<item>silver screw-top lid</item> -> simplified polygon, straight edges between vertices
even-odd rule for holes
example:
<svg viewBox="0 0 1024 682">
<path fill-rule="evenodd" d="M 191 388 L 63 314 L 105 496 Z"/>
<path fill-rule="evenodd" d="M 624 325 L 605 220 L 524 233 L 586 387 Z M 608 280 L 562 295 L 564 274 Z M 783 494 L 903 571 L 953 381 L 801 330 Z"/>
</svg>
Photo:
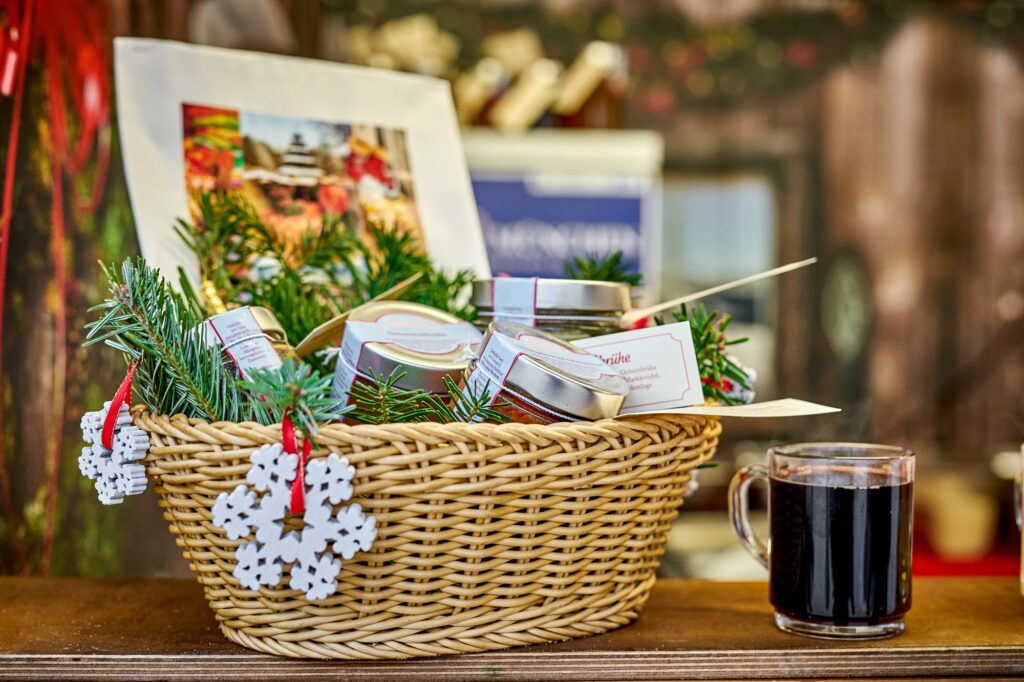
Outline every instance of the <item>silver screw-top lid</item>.
<svg viewBox="0 0 1024 682">
<path fill-rule="evenodd" d="M 511 391 L 542 407 L 547 406 L 553 411 L 583 420 L 595 420 L 618 416 L 629 391 L 628 382 L 618 371 L 598 357 L 537 329 L 512 322 L 495 321 L 491 323 L 481 345 L 481 358 L 491 346 L 512 362 L 505 377 L 486 376 L 493 386 L 503 384 Z M 487 372 L 481 361 L 474 371 Z"/>
<path fill-rule="evenodd" d="M 578 311 L 590 313 L 604 313 L 621 314 L 631 308 L 631 287 L 626 283 L 580 280 L 536 278 L 535 311 L 542 314 L 546 311 Z M 497 278 L 475 280 L 473 287 L 472 302 L 476 307 L 486 310 L 493 309 L 494 282 Z"/>
<path fill-rule="evenodd" d="M 392 342 L 370 341 L 363 343 L 355 369 L 360 375 L 369 375 L 371 371 L 386 377 L 399 367 L 407 373 L 397 385 L 405 389 L 420 388 L 433 393 L 443 393 L 445 389 L 443 379 L 447 374 L 456 380 L 469 363 L 469 355 L 465 350 L 479 341 L 480 335 L 472 325 L 451 314 L 425 305 L 399 301 L 381 301 L 363 305 L 351 312 L 348 322 L 376 322 L 392 328 L 408 328 L 410 332 L 408 344 Z M 417 332 L 451 324 L 459 324 L 459 342 L 451 342 L 451 336 L 436 339 L 427 333 L 417 336 Z M 360 326 L 349 324 L 344 334 L 360 334 Z M 339 356 L 339 362 L 345 361 Z"/>
</svg>

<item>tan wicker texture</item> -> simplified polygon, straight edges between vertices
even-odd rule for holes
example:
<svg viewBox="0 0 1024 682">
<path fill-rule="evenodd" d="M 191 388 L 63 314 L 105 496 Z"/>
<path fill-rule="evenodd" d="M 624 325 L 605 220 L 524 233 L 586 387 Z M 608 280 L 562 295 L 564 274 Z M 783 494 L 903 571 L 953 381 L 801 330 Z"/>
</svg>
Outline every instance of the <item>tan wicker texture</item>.
<svg viewBox="0 0 1024 682">
<path fill-rule="evenodd" d="M 251 451 L 262 444 L 280 442 L 281 426 L 205 422 L 178 417 L 155 416 L 136 407 L 135 423 L 150 433 L 152 446 L 144 463 L 174 535 L 200 581 L 226 637 L 244 646 L 284 656 L 326 658 L 398 658 L 489 650 L 597 634 L 632 622 L 648 596 L 658 563 L 692 469 L 712 456 L 722 427 L 716 419 L 676 415 L 556 425 L 445 425 L 327 426 L 319 433 L 317 457 L 333 452 L 347 456 L 356 469 L 354 500 L 378 520 L 378 537 L 372 550 L 344 563 L 335 595 L 315 604 L 293 589 L 244 589 L 232 575 L 235 549 L 246 540 L 233 541 L 211 523 L 211 510 L 218 495 L 244 482 Z"/>
</svg>

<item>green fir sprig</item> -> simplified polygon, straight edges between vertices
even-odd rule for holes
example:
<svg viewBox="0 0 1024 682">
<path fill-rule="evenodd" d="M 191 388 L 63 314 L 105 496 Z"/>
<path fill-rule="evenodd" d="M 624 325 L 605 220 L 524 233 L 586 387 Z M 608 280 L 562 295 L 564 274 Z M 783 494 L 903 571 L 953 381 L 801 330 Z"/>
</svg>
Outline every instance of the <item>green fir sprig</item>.
<svg viewBox="0 0 1024 682">
<path fill-rule="evenodd" d="M 182 414 L 211 421 L 254 421 L 270 423 L 269 413 L 260 403 L 250 400 L 247 394 L 224 369 L 220 348 L 205 342 L 200 326 L 203 321 L 186 297 L 176 291 L 152 268 L 140 259 L 124 261 L 120 270 L 103 265 L 103 269 L 110 283 L 110 297 L 90 310 L 102 313 L 99 318 L 87 324 L 87 345 L 104 343 L 123 352 L 132 362 L 138 361 L 135 383 L 143 400 L 151 410 L 164 414 Z"/>
<path fill-rule="evenodd" d="M 753 390 L 748 372 L 727 353 L 728 347 L 747 342 L 749 338 L 727 339 L 727 330 L 732 317 L 717 310 L 709 311 L 702 303 L 695 307 L 688 310 L 684 304 L 679 311 L 672 312 L 676 322 L 689 322 L 705 397 L 727 405 L 744 404 L 743 399 L 730 394 L 724 388 L 723 378 L 747 391 Z M 661 318 L 656 318 L 656 324 L 665 324 Z"/>
<path fill-rule="evenodd" d="M 473 389 L 464 375 L 462 388 L 449 376 L 445 376 L 443 380 L 448 397 L 447 402 L 433 394 L 425 393 L 425 402 L 432 410 L 432 421 L 447 423 L 466 422 L 464 423 L 483 422 L 502 424 L 508 422 L 512 419 L 496 408 L 507 406 L 505 401 L 493 403 L 489 380 L 480 390 Z"/>
<path fill-rule="evenodd" d="M 189 286 L 179 293 L 141 259 L 124 261 L 120 269 L 103 266 L 110 283 L 110 298 L 91 309 L 102 314 L 87 325 L 87 345 L 103 342 L 123 352 L 131 362 L 138 362 L 135 384 L 142 399 L 152 411 L 162 414 L 181 414 L 210 421 L 253 421 L 266 425 L 279 422 L 287 413 L 306 438 L 313 439 L 319 425 L 338 419 L 337 400 L 331 397 L 331 375 L 323 376 L 304 363 L 289 358 L 279 369 L 253 371 L 249 379 L 239 379 L 235 367 L 225 362 L 220 344 L 208 344 L 203 330 L 204 314 Z"/>
<path fill-rule="evenodd" d="M 432 422 L 443 423 L 475 422 L 506 423 L 511 418 L 497 410 L 506 403 L 492 404 L 489 384 L 479 391 L 474 390 L 464 380 L 464 389 L 448 375 L 443 379 L 447 395 L 447 400 L 422 389 L 402 389 L 396 385 L 407 375 L 404 369 L 396 368 L 387 377 L 370 370 L 369 382 L 356 381 L 352 386 L 349 399 L 351 411 L 346 414 L 347 418 L 360 423 L 371 424 Z"/>
<path fill-rule="evenodd" d="M 639 286 L 642 282 L 642 275 L 638 273 L 628 273 L 622 263 L 623 255 L 622 251 L 615 251 L 602 257 L 597 254 L 589 254 L 584 257 L 578 257 L 564 261 L 564 268 L 567 276 L 571 279 L 627 283 L 632 286 Z"/>
<path fill-rule="evenodd" d="M 346 415 L 348 419 L 359 423 L 375 425 L 391 423 L 415 423 L 429 420 L 430 411 L 423 403 L 423 391 L 398 388 L 397 384 L 406 376 L 406 371 L 396 368 L 386 377 L 370 369 L 369 382 L 354 381 L 349 393 L 349 405 L 351 409 Z"/>
<path fill-rule="evenodd" d="M 179 221 L 175 231 L 199 260 L 201 277 L 212 283 L 222 301 L 231 308 L 238 305 L 258 305 L 273 309 L 292 344 L 298 344 L 310 331 L 335 316 L 366 301 L 417 273 L 424 275 L 401 298 L 446 310 L 464 319 L 473 320 L 476 310 L 465 302 L 465 293 L 474 276 L 469 270 L 449 274 L 433 266 L 418 240 L 407 231 L 370 222 L 365 229 L 365 239 L 360 239 L 354 213 L 325 217 L 320 224 L 311 224 L 298 240 L 284 240 L 260 219 L 251 204 L 237 192 L 215 192 L 200 196 L 198 219 L 193 222 Z"/>
<path fill-rule="evenodd" d="M 304 363 L 288 358 L 279 368 L 272 370 L 255 370 L 250 372 L 249 378 L 238 382 L 240 386 L 263 402 L 275 422 L 281 422 L 287 415 L 303 435 L 312 441 L 321 425 L 335 420 L 346 411 L 337 409 L 338 400 L 331 396 L 332 376 L 322 376 Z"/>
</svg>

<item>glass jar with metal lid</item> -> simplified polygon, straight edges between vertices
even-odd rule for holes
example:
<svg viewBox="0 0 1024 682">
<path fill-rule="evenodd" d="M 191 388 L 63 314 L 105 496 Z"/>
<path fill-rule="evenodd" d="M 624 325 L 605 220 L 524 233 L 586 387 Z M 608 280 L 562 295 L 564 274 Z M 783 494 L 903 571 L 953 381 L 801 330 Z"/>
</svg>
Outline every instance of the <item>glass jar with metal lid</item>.
<svg viewBox="0 0 1024 682">
<path fill-rule="evenodd" d="M 291 359 L 298 360 L 295 349 L 290 343 L 283 327 L 278 320 L 274 312 L 267 308 L 258 306 L 249 306 L 250 311 L 264 335 L 270 342 L 282 360 Z"/>
<path fill-rule="evenodd" d="M 622 314 L 631 308 L 631 289 L 627 283 L 562 279 L 497 277 L 474 281 L 472 300 L 479 312 L 478 326 L 484 330 L 491 321 L 509 321 L 540 329 L 566 341 L 622 331 L 620 321 Z"/>
<path fill-rule="evenodd" d="M 298 359 L 295 350 L 289 343 L 283 328 L 272 311 L 266 308 L 257 306 L 244 306 L 211 316 L 199 328 L 205 343 L 220 345 L 224 366 L 247 376 L 250 371 L 259 369 L 270 370 L 277 369 L 285 359 Z"/>
<path fill-rule="evenodd" d="M 347 404 L 352 384 L 370 382 L 373 375 L 387 377 L 398 369 L 405 374 L 395 385 L 399 389 L 422 389 L 441 396 L 447 396 L 443 378 L 447 376 L 458 382 L 471 357 L 469 349 L 479 343 L 481 336 L 474 326 L 446 312 L 420 304 L 397 301 L 381 301 L 363 305 L 351 312 L 347 321 L 335 370 L 333 393 L 342 405 Z"/>
<path fill-rule="evenodd" d="M 619 372 L 600 358 L 540 330 L 515 323 L 498 321 L 492 322 L 481 344 L 479 356 L 471 365 L 467 383 L 476 392 L 487 390 L 491 395 L 491 404 L 516 422 L 547 424 L 567 421 L 596 420 L 618 416 L 629 391 L 628 382 Z"/>
</svg>

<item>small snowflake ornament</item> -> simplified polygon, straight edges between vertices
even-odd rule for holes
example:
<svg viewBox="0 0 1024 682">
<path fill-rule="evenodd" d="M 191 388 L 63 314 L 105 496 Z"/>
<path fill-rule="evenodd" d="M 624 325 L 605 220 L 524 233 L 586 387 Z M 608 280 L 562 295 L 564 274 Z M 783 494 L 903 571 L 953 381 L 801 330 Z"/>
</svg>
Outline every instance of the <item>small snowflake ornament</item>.
<svg viewBox="0 0 1024 682">
<path fill-rule="evenodd" d="M 118 406 L 113 426 L 112 448 L 103 446 L 102 437 L 103 426 L 114 403 L 106 402 L 103 410 L 85 413 L 80 423 L 86 445 L 78 459 L 79 468 L 82 475 L 94 481 L 99 501 L 106 505 L 120 504 L 126 496 L 142 494 L 146 488 L 145 467 L 137 462 L 145 457 L 149 447 L 149 436 L 145 431 L 132 425 L 132 420 L 128 406 L 122 402 Z"/>
<path fill-rule="evenodd" d="M 233 574 L 243 586 L 255 590 L 262 586 L 275 586 L 281 582 L 285 566 L 289 564 L 289 587 L 303 592 L 310 601 L 324 600 L 335 592 L 342 559 L 349 560 L 359 551 L 369 551 L 376 536 L 376 519 L 364 514 L 360 505 L 352 503 L 335 512 L 335 506 L 351 498 L 353 491 L 351 483 L 355 471 L 346 458 L 333 454 L 326 458 L 317 458 L 306 463 L 304 477 L 305 509 L 303 516 L 304 527 L 299 531 L 284 532 L 284 521 L 291 505 L 291 490 L 298 466 L 298 455 L 285 453 L 282 444 L 263 445 L 251 455 L 252 466 L 245 480 L 263 495 L 259 496 L 245 485 L 239 485 L 229 493 L 221 493 L 212 510 L 212 524 L 223 529 L 229 538 L 238 539 L 255 531 L 254 539 L 240 546 L 236 552 L 237 564 Z"/>
</svg>

